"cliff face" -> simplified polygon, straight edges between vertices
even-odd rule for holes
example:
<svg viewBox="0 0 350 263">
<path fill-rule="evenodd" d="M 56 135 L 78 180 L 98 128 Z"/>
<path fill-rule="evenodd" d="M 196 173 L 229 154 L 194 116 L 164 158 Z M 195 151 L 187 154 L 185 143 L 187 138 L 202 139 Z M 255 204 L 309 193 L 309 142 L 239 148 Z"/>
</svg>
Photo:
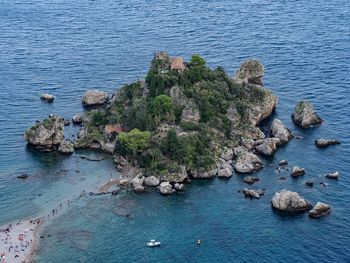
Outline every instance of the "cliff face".
<svg viewBox="0 0 350 263">
<path fill-rule="evenodd" d="M 172 61 L 178 61 L 168 56 L 164 51 L 155 55 L 145 80 L 136 82 L 125 86 L 118 90 L 112 97 L 110 105 L 104 109 L 90 112 L 84 119 L 84 128 L 77 143 L 78 146 L 104 148 L 106 144 L 115 146 L 115 155 L 123 156 L 129 165 L 138 167 L 143 169 L 146 175 L 154 175 L 160 178 L 166 178 L 177 173 L 184 174 L 184 167 L 191 175 L 195 175 L 200 178 L 207 174 L 214 175 L 218 160 L 224 148 L 232 148 L 238 145 L 242 139 L 261 139 L 265 136 L 256 125 L 271 115 L 277 104 L 277 98 L 268 90 L 261 86 L 262 82 L 263 66 L 257 61 L 243 64 L 241 68 L 236 75 L 236 79 L 229 77 L 221 67 L 214 70 L 207 67 L 204 59 L 195 54 L 189 62 L 185 62 L 179 67 L 172 66 Z M 114 134 L 107 134 L 105 127 L 112 125 L 119 128 L 114 130 Z M 251 64 L 253 69 L 248 69 Z"/>
</svg>

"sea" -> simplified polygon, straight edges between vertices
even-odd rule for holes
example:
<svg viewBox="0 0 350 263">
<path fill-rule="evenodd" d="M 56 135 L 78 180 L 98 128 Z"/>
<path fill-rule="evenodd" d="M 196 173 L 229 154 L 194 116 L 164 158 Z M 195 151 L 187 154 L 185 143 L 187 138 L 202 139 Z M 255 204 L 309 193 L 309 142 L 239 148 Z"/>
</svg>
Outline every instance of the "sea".
<svg viewBox="0 0 350 263">
<path fill-rule="evenodd" d="M 0 0 L 0 225 L 49 213 L 54 206 L 71 201 L 70 205 L 44 227 L 34 262 L 161 262 L 200 263 L 259 262 L 350 262 L 350 135 L 350 0 L 301 0 L 297 1 L 271 0 L 147 0 L 73 0 Z M 239 191 L 246 187 L 242 175 L 234 175 L 229 179 L 195 180 L 188 187 L 187 191 L 169 196 L 162 196 L 156 191 L 141 195 L 122 191 L 117 195 L 89 196 L 86 192 L 93 191 L 108 180 L 119 176 L 111 157 L 98 152 L 80 151 L 71 156 L 63 156 L 56 153 L 38 153 L 27 147 L 23 137 L 25 129 L 52 113 L 70 118 L 77 113 L 84 113 L 80 100 L 86 90 L 97 88 L 112 93 L 125 84 L 144 78 L 154 54 L 159 51 L 166 51 L 173 56 L 182 56 L 188 60 L 194 53 L 203 56 L 210 67 L 223 66 L 232 77 L 242 61 L 253 58 L 261 61 L 265 66 L 264 85 L 279 97 L 279 103 L 273 118 L 279 118 L 299 139 L 294 139 L 271 158 L 265 160 L 265 168 L 256 174 L 261 180 L 251 188 L 266 188 L 266 193 L 261 199 L 247 200 Z M 287 215 L 272 211 L 270 201 L 275 192 L 283 189 L 296 191 L 312 203 L 320 201 L 332 206 L 332 214 L 317 220 L 309 218 L 307 214 Z M 299 100 L 310 100 L 318 113 L 325 121 L 322 126 L 305 130 L 296 127 L 291 120 L 291 113 Z M 290 177 L 290 171 L 276 171 L 280 159 L 288 159 L 289 169 L 294 165 L 306 168 L 306 175 L 296 179 Z M 316 148 L 313 141 L 318 138 L 338 138 L 343 144 L 323 149 Z M 57 96 L 53 104 L 44 103 L 38 98 L 43 92 Z M 161 247 L 149 248 L 145 245 L 151 238 L 162 242 Z M 339 170 L 340 180 L 328 180 L 325 174 Z M 66 128 L 66 137 L 72 138 L 79 128 L 70 126 Z M 105 158 L 98 163 L 82 159 L 81 155 Z M 16 177 L 25 172 L 30 176 L 24 181 Z M 304 185 L 307 180 L 315 181 L 313 189 Z M 263 129 L 267 132 L 270 121 L 263 123 Z M 195 243 L 199 238 L 202 242 L 200 246 Z M 321 187 L 320 182 L 326 183 L 326 187 Z"/>
</svg>

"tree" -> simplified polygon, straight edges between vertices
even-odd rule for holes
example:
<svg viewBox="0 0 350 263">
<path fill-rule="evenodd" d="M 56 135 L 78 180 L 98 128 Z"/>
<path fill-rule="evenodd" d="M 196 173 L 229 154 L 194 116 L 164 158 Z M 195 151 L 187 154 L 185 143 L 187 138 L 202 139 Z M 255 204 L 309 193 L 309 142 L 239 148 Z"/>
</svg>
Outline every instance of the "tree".
<svg viewBox="0 0 350 263">
<path fill-rule="evenodd" d="M 124 147 L 126 151 L 131 153 L 135 156 L 138 153 L 150 147 L 151 132 L 147 131 L 143 131 L 143 132 L 138 129 L 134 129 L 127 133 L 125 132 L 120 133 L 118 138 L 120 143 L 122 147 Z"/>
<path fill-rule="evenodd" d="M 206 64 L 205 58 L 204 60 L 200 55 L 196 54 L 194 55 L 193 55 L 190 62 L 188 63 L 190 67 L 198 67 L 205 66 Z"/>
<path fill-rule="evenodd" d="M 174 107 L 172 101 L 172 100 L 169 96 L 165 95 L 159 95 L 152 100 L 150 106 L 150 111 L 153 121 L 154 126 L 158 126 L 162 121 L 166 121 L 173 122 L 175 119 L 174 111 Z"/>
</svg>

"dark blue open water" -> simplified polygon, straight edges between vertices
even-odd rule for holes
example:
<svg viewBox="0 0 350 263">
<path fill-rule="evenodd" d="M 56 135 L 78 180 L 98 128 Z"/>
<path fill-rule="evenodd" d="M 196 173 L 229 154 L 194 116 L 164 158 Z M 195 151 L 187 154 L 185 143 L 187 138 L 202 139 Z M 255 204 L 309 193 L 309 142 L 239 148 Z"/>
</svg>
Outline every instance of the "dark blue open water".
<svg viewBox="0 0 350 263">
<path fill-rule="evenodd" d="M 123 84 L 144 76 L 155 51 L 166 50 L 172 55 L 181 55 L 188 59 L 194 52 L 203 55 L 211 66 L 223 65 L 230 74 L 247 58 L 259 58 L 266 66 L 265 84 L 281 98 L 276 116 L 304 139 L 292 141 L 267 162 L 267 168 L 258 174 L 262 180 L 255 186 L 268 188 L 266 195 L 260 200 L 246 200 L 237 191 L 243 188 L 242 177 L 234 176 L 229 180 L 197 181 L 183 194 L 163 197 L 156 193 L 138 196 L 133 194 L 116 197 L 84 197 L 77 200 L 67 211 L 45 228 L 44 233 L 52 236 L 42 241 L 36 258 L 37 262 L 287 262 L 350 262 L 350 206 L 349 97 L 350 77 L 350 2 L 346 0 L 303 0 L 299 1 L 243 0 L 142 1 L 82 0 L 30 0 L 24 1 L 0 0 L 0 223 L 41 214 L 59 202 L 78 194 L 83 189 L 93 188 L 117 174 L 110 159 L 97 163 L 86 162 L 75 156 L 44 155 L 27 150 L 22 137 L 24 129 L 50 113 L 59 113 L 66 117 L 82 111 L 80 98 L 86 89 L 101 87 L 111 93 Z M 274 192 L 283 188 L 296 190 L 312 202 L 323 201 L 333 206 L 333 214 L 320 220 L 311 220 L 305 215 L 286 217 L 272 212 L 269 202 Z M 326 121 L 322 127 L 306 131 L 299 130 L 291 123 L 290 114 L 299 99 L 311 100 L 320 114 Z M 278 160 L 284 158 L 292 164 L 305 167 L 308 173 L 301 179 L 280 181 L 274 171 Z M 314 148 L 313 141 L 317 137 L 337 138 L 343 141 L 341 145 L 322 150 Z M 320 188 L 317 182 L 326 181 L 322 175 L 338 169 L 342 175 L 338 182 L 330 181 L 327 188 Z M 52 105 L 42 103 L 38 98 L 42 92 L 50 92 L 58 97 Z M 148 249 L 144 244 L 151 238 L 160 239 L 165 245 L 158 249 Z M 16 180 L 16 173 L 27 172 L 31 175 L 27 181 Z M 303 185 L 307 179 L 316 180 L 316 185 L 311 190 Z M 203 239 L 202 246 L 195 246 L 195 239 Z"/>
</svg>

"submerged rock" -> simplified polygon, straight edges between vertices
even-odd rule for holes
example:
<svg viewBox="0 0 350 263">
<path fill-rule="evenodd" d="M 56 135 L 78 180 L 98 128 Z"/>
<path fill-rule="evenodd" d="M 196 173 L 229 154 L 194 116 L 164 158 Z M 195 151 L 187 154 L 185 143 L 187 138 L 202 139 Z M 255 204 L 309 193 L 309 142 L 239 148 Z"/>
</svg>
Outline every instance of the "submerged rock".
<svg viewBox="0 0 350 263">
<path fill-rule="evenodd" d="M 275 194 L 272 199 L 271 202 L 273 208 L 281 211 L 292 212 L 302 212 L 310 209 L 311 205 L 302 197 L 296 192 L 294 192 L 283 189 L 279 192 L 275 193 Z"/>
<path fill-rule="evenodd" d="M 309 211 L 309 216 L 312 218 L 319 218 L 330 214 L 331 212 L 331 207 L 327 204 L 321 202 L 317 202 L 315 206 L 313 207 L 311 211 Z"/>
<path fill-rule="evenodd" d="M 50 103 L 54 101 L 55 100 L 55 96 L 52 95 L 47 93 L 43 93 L 45 94 L 41 94 L 40 99 L 43 101 Z"/>
<path fill-rule="evenodd" d="M 28 178 L 28 174 L 20 174 L 22 175 L 18 175 L 17 178 L 20 179 L 27 179 Z"/>
<path fill-rule="evenodd" d="M 145 188 L 141 185 L 140 185 L 136 187 L 133 188 L 135 189 L 133 189 L 135 193 L 144 193 L 145 192 Z"/>
<path fill-rule="evenodd" d="M 253 190 L 245 188 L 243 191 L 243 195 L 244 193 L 245 197 L 252 198 L 260 199 L 261 196 L 264 195 L 264 191 L 262 190 Z"/>
<path fill-rule="evenodd" d="M 58 152 L 62 153 L 63 154 L 70 154 L 74 152 L 74 143 L 68 140 L 65 140 L 61 142 L 58 148 Z"/>
<path fill-rule="evenodd" d="M 338 179 L 339 177 L 339 173 L 337 170 L 336 172 L 330 173 L 329 172 L 326 176 L 326 178 L 331 179 Z"/>
<path fill-rule="evenodd" d="M 310 187 L 313 187 L 314 183 L 311 181 L 307 181 L 305 184 Z"/>
<path fill-rule="evenodd" d="M 274 119 L 274 120 L 271 126 L 270 132 L 270 136 L 274 138 L 278 138 L 279 139 L 279 143 L 277 144 L 285 144 L 289 142 L 292 139 L 293 135 L 292 135 L 290 130 L 285 126 L 282 123 L 279 119 Z"/>
<path fill-rule="evenodd" d="M 162 182 L 159 186 L 159 190 L 161 194 L 165 195 L 169 195 L 175 193 L 176 191 L 169 182 Z"/>
<path fill-rule="evenodd" d="M 305 101 L 301 101 L 296 105 L 293 115 L 292 113 L 292 118 L 295 123 L 299 126 L 303 128 L 308 128 L 313 126 L 322 124 L 324 122 L 323 121 L 317 114 L 314 110 L 313 105 L 309 102 Z"/>
<path fill-rule="evenodd" d="M 248 184 L 254 184 L 254 183 L 259 181 L 260 179 L 258 177 L 250 176 L 245 176 L 243 181 Z"/>
<path fill-rule="evenodd" d="M 87 107 L 92 106 L 102 105 L 107 103 L 108 101 L 108 97 L 109 97 L 107 93 L 103 91 L 97 90 L 88 90 L 84 95 L 83 97 L 82 104 Z"/>
<path fill-rule="evenodd" d="M 151 187 L 155 187 L 159 185 L 160 183 L 159 179 L 154 176 L 150 176 L 145 178 L 143 184 L 144 182 L 144 185 Z"/>
<path fill-rule="evenodd" d="M 305 169 L 303 168 L 297 167 L 299 166 L 294 166 L 291 174 L 292 177 L 297 177 L 305 174 Z"/>
<path fill-rule="evenodd" d="M 35 146 L 37 150 L 47 151 L 51 151 L 56 149 L 64 139 L 64 118 L 56 115 L 51 115 L 43 121 L 38 123 L 25 131 L 24 137 L 28 144 Z"/>
<path fill-rule="evenodd" d="M 246 173 L 252 173 L 257 171 L 263 168 L 263 163 L 258 156 L 250 152 L 244 151 L 246 152 L 242 152 L 238 157 L 234 166 L 234 168 L 236 172 L 245 174 Z"/>
<path fill-rule="evenodd" d="M 316 142 L 315 143 L 316 147 L 323 148 L 327 147 L 331 145 L 337 145 L 341 143 L 340 141 L 333 139 L 329 140 L 325 139 L 318 139 L 314 141 Z"/>
</svg>

